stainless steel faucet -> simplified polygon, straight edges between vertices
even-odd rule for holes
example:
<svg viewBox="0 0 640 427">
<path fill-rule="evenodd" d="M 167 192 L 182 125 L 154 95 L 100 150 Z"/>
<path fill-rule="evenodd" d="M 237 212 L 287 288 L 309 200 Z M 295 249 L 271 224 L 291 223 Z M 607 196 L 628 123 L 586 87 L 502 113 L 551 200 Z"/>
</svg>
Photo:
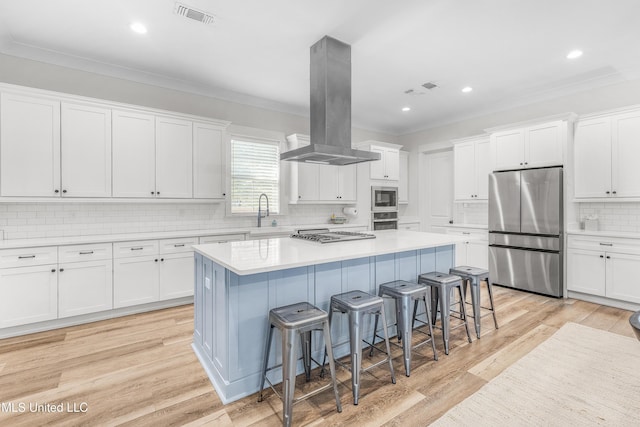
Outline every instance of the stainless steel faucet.
<svg viewBox="0 0 640 427">
<path fill-rule="evenodd" d="M 268 197 L 265 193 L 261 193 L 259 197 L 259 203 L 257 221 L 257 226 L 261 228 L 261 219 L 269 216 L 269 201 Z M 266 200 L 266 215 L 262 216 L 261 202 L 263 195 Z"/>
</svg>

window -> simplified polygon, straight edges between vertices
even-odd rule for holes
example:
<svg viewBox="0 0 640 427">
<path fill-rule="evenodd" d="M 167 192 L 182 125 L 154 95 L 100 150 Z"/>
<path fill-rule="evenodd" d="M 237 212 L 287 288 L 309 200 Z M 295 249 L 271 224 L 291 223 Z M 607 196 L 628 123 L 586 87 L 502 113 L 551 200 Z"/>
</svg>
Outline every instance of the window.
<svg viewBox="0 0 640 427">
<path fill-rule="evenodd" d="M 257 213 L 259 196 L 263 193 L 267 195 L 271 214 L 278 214 L 280 202 L 279 180 L 280 172 L 280 154 L 279 141 L 258 141 L 244 138 L 231 140 L 231 214 L 244 214 Z M 265 201 L 263 200 L 262 208 L 266 209 Z"/>
</svg>

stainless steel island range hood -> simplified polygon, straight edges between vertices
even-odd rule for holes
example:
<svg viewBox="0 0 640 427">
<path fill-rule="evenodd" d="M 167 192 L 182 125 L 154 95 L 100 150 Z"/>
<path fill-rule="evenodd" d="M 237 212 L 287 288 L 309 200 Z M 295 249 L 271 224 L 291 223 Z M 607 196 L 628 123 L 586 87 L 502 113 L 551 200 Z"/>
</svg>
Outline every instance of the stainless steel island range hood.
<svg viewBox="0 0 640 427">
<path fill-rule="evenodd" d="M 352 149 L 351 144 L 351 47 L 347 44 L 330 37 L 325 36 L 311 47 L 310 90 L 310 145 L 286 152 L 281 154 L 281 160 L 326 164 L 331 165 L 346 165 L 369 161 L 380 160 L 380 154 L 368 151 Z"/>
</svg>

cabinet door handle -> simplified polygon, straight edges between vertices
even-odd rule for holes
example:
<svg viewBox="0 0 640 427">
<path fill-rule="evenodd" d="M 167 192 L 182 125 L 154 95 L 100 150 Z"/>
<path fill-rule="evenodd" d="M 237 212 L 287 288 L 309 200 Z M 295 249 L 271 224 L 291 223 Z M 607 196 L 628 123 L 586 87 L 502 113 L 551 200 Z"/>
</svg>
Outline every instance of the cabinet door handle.
<svg viewBox="0 0 640 427">
<path fill-rule="evenodd" d="M 599 243 L 599 245 L 604 246 L 613 246 L 613 244 L 611 243 Z"/>
<path fill-rule="evenodd" d="M 607 259 L 611 259 L 611 257 L 610 256 L 606 256 Z"/>
<path fill-rule="evenodd" d="M 63 188 L 62 193 L 67 193 L 67 191 L 68 190 L 64 189 Z"/>
<path fill-rule="evenodd" d="M 24 256 L 18 256 L 18 259 L 29 259 L 34 258 L 37 256 L 35 255 L 26 255 Z"/>
<path fill-rule="evenodd" d="M 54 189 L 54 193 L 57 193 L 55 194 L 59 193 L 59 191 L 57 188 L 55 191 Z"/>
<path fill-rule="evenodd" d="M 462 232 L 463 235 L 469 235 L 472 233 L 468 232 Z"/>
<path fill-rule="evenodd" d="M 528 162 L 523 163 L 526 165 L 528 165 Z"/>
<path fill-rule="evenodd" d="M 612 194 L 615 194 L 613 195 L 617 194 L 617 191 L 612 191 Z"/>
<path fill-rule="evenodd" d="M 600 258 L 604 258 L 604 255 L 600 255 Z"/>
<path fill-rule="evenodd" d="M 606 191 L 606 194 L 610 194 L 610 191 Z"/>
<path fill-rule="evenodd" d="M 79 255 L 85 255 L 92 254 L 95 252 L 92 250 L 90 251 L 81 251 L 80 250 Z"/>
<path fill-rule="evenodd" d="M 174 244 L 174 247 L 183 247 L 186 245 L 184 244 Z"/>
<path fill-rule="evenodd" d="M 56 271 L 56 269 L 51 269 L 51 273 L 55 273 Z"/>
<path fill-rule="evenodd" d="M 60 268 L 59 270 L 60 272 L 64 272 L 64 268 Z"/>
<path fill-rule="evenodd" d="M 137 247 L 133 248 L 130 248 L 131 251 L 134 251 L 143 250 L 143 247 Z"/>
</svg>

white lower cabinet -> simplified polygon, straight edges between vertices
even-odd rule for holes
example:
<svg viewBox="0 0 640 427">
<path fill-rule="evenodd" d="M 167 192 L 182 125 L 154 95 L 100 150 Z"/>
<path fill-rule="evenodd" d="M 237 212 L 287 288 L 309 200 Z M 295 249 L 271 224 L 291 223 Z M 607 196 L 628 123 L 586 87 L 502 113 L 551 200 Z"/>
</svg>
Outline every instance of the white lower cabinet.
<svg viewBox="0 0 640 427">
<path fill-rule="evenodd" d="M 37 266 L 0 269 L 0 328 L 8 327 L 56 319 L 57 315 L 57 301 L 58 291 L 57 264 L 46 264 Z"/>
<path fill-rule="evenodd" d="M 452 228 L 446 228 L 447 234 L 469 237 L 469 240 L 456 244 L 455 263 L 457 266 L 466 265 L 486 269 L 488 269 L 488 236 L 487 231 L 476 229 Z"/>
<path fill-rule="evenodd" d="M 637 279 L 638 271 L 640 271 L 640 240 L 636 239 L 612 238 L 593 236 L 568 236 L 567 263 L 567 290 L 585 294 L 603 297 L 628 303 L 640 304 L 640 284 Z"/>
<path fill-rule="evenodd" d="M 58 275 L 58 317 L 62 318 L 113 309 L 113 296 L 112 277 L 113 261 L 109 260 L 88 261 L 65 264 L 60 264 Z"/>
<path fill-rule="evenodd" d="M 141 256 L 117 259 L 114 260 L 113 273 L 113 304 L 114 308 L 118 308 L 159 301 L 159 296 L 158 255 L 152 255 L 150 256 Z"/>
<path fill-rule="evenodd" d="M 160 300 L 164 300 L 189 296 L 193 295 L 194 291 L 194 256 L 192 251 L 184 253 L 164 255 L 161 257 L 159 268 L 160 291 L 159 296 Z"/>
</svg>

